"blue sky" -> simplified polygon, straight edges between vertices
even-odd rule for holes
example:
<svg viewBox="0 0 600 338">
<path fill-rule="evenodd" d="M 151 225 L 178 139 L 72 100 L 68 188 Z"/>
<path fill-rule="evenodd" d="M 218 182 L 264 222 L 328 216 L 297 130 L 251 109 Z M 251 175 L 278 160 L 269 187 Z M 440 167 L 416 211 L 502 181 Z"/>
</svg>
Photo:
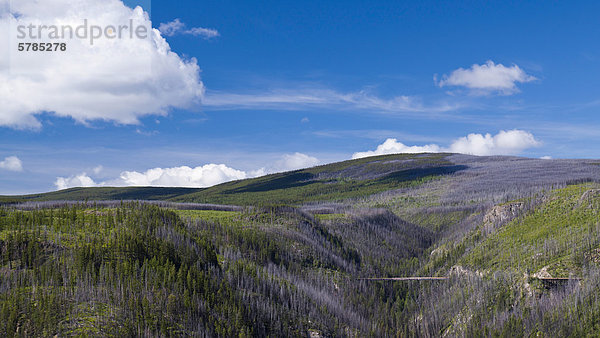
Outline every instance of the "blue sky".
<svg viewBox="0 0 600 338">
<path fill-rule="evenodd" d="M 374 151 L 388 139 L 395 138 L 391 151 L 405 147 L 436 145 L 443 151 L 461 149 L 456 141 L 470 134 L 490 134 L 488 152 L 536 157 L 571 158 L 600 158 L 600 82 L 600 27 L 597 20 L 599 1 L 423 1 L 417 2 L 367 1 L 152 1 L 151 16 L 153 28 L 179 20 L 182 25 L 172 34 L 162 34 L 173 52 L 188 63 L 194 57 L 205 92 L 190 104 L 165 103 L 169 108 L 158 113 L 146 112 L 135 115 L 138 123 L 100 115 L 84 118 L 61 107 L 51 111 L 20 112 L 36 118 L 38 126 L 0 124 L 0 160 L 17 156 L 22 168 L 3 168 L 0 162 L 0 195 L 57 190 L 57 178 L 62 177 L 69 187 L 83 182 L 75 178 L 84 174 L 96 184 L 123 184 L 118 179 L 124 171 L 145 174 L 151 168 L 201 167 L 210 164 L 221 164 L 250 176 L 262 173 L 348 159 L 358 152 Z M 506 142 L 523 142 L 515 146 L 500 146 L 501 138 L 493 139 L 502 131 L 520 131 Z M 214 36 L 190 32 L 194 27 L 219 32 Z M 493 65 L 478 74 L 475 69 L 489 64 Z M 124 1 L 131 7 L 140 2 Z M 500 75 L 502 84 L 493 81 Z"/>
</svg>

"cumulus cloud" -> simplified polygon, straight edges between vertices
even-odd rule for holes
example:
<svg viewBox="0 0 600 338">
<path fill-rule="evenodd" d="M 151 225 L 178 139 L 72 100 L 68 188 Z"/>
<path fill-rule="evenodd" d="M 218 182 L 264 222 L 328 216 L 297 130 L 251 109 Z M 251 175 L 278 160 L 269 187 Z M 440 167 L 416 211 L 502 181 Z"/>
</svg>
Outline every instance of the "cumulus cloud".
<svg viewBox="0 0 600 338">
<path fill-rule="evenodd" d="M 507 131 L 500 131 L 497 135 L 485 134 L 470 134 L 464 137 L 454 140 L 450 146 L 444 147 L 434 144 L 422 146 L 407 146 L 393 138 L 388 139 L 374 151 L 360 152 L 355 153 L 352 157 L 353 159 L 379 155 L 403 153 L 429 153 L 448 152 L 482 156 L 499 155 L 513 155 L 518 154 L 529 148 L 536 147 L 541 144 L 531 133 L 520 130 L 511 130 Z"/>
<path fill-rule="evenodd" d="M 536 80 L 536 78 L 525 73 L 520 67 L 515 64 L 509 67 L 500 64 L 496 64 L 491 60 L 482 65 L 474 64 L 468 69 L 460 68 L 454 71 L 449 75 L 444 75 L 441 80 L 437 83 L 440 87 L 451 86 L 457 86 L 466 87 L 476 94 L 488 94 L 493 92 L 497 92 L 504 95 L 510 95 L 518 92 L 517 83 L 524 83 Z"/>
<path fill-rule="evenodd" d="M 484 135 L 480 134 L 469 134 L 468 136 L 457 139 L 452 144 L 447 150 L 449 152 L 483 156 L 488 155 L 512 155 L 517 154 L 528 148 L 539 146 L 540 144 L 531 133 L 520 130 L 512 130 L 508 131 L 501 131 L 496 135 L 493 136 L 489 133 Z"/>
<path fill-rule="evenodd" d="M 408 146 L 398 141 L 394 138 L 389 138 L 382 144 L 377 147 L 375 151 L 358 152 L 353 154 L 352 158 L 355 159 L 373 156 L 390 154 L 405 153 L 435 153 L 440 152 L 441 148 L 437 145 L 433 144 L 422 146 Z"/>
<path fill-rule="evenodd" d="M 271 165 L 255 170 L 249 172 L 249 177 L 257 177 L 280 172 L 284 172 L 313 167 L 321 163 L 319 159 L 302 153 L 297 152 L 293 154 L 285 154 L 281 156 L 281 158 L 271 164 Z"/>
<path fill-rule="evenodd" d="M 84 173 L 66 178 L 60 177 L 55 181 L 55 185 L 59 190 L 74 187 L 115 186 L 148 186 L 171 187 L 184 187 L 203 188 L 229 181 L 247 178 L 247 175 L 245 172 L 228 167 L 222 164 L 209 164 L 192 168 L 187 166 L 168 168 L 154 168 L 142 172 L 134 171 L 125 171 L 120 174 L 118 178 L 96 183 L 93 178 Z"/>
<path fill-rule="evenodd" d="M 185 60 L 171 50 L 169 45 L 158 30 L 153 29 L 147 13 L 140 7 L 133 9 L 128 7 L 120 0 L 20 0 L 11 2 L 10 12 L 0 12 L 0 45 L 9 47 L 9 51 L 0 51 L 0 97 L 4 105 L 0 113 L 0 125 L 21 128 L 38 128 L 42 125 L 35 116 L 45 112 L 62 117 L 69 117 L 83 123 L 95 120 L 111 121 L 122 124 L 135 124 L 142 115 L 165 115 L 171 107 L 185 108 L 199 103 L 204 93 L 204 87 L 200 79 L 200 70 L 195 59 Z M 90 30 L 86 39 L 75 36 L 71 39 L 67 30 L 66 39 L 51 40 L 49 29 L 43 32 L 41 39 L 32 38 L 28 31 L 25 40 L 17 39 L 19 26 L 34 24 L 38 27 L 49 26 L 78 28 L 87 22 L 87 27 L 97 26 L 108 30 L 113 37 L 116 32 L 109 26 L 145 27 L 147 33 L 130 37 L 129 32 L 134 29 L 125 29 L 120 38 L 108 38 L 104 35 L 92 42 Z M 66 42 L 67 50 L 63 52 L 31 53 L 18 53 L 18 42 Z M 39 31 L 33 29 L 33 36 L 38 36 Z"/>
<path fill-rule="evenodd" d="M 71 176 L 66 178 L 60 177 L 54 183 L 58 190 L 62 190 L 75 187 L 93 187 L 98 185 L 95 181 L 84 172 L 78 175 Z"/>
<path fill-rule="evenodd" d="M 207 39 L 215 38 L 220 36 L 219 32 L 214 29 L 198 27 L 187 29 L 185 23 L 181 22 L 179 18 L 167 23 L 161 23 L 159 27 L 159 31 L 166 36 L 173 36 L 179 34 L 183 34 L 197 36 Z"/>
<path fill-rule="evenodd" d="M 17 157 L 15 156 L 8 156 L 10 157 L 6 157 L 3 161 L 0 161 L 0 169 L 17 172 L 23 171 L 22 161 Z"/>
<path fill-rule="evenodd" d="M 184 166 L 168 168 L 154 168 L 142 172 L 134 171 L 123 171 L 118 178 L 97 182 L 85 172 L 80 174 L 67 177 L 58 177 L 54 184 L 58 190 L 76 187 L 111 186 L 148 186 L 171 187 L 184 187 L 201 188 L 213 186 L 225 182 L 261 176 L 271 173 L 294 170 L 314 166 L 319 163 L 319 159 L 300 153 L 284 155 L 270 167 L 247 172 L 229 167 L 223 164 L 210 164 L 194 167 Z M 104 169 L 100 166 L 94 169 L 96 175 Z"/>
<path fill-rule="evenodd" d="M 144 172 L 128 171 L 121 173 L 120 177 L 121 185 L 130 186 L 154 186 L 177 187 L 193 187 L 202 188 L 233 180 L 243 179 L 247 177 L 246 173 L 242 171 L 230 168 L 222 164 L 210 164 L 193 168 L 186 166 L 165 169 L 161 168 L 156 168 L 148 170 Z"/>
<path fill-rule="evenodd" d="M 317 165 L 321 162 L 317 158 L 301 153 L 297 152 L 293 154 L 287 154 L 283 155 L 282 159 L 276 162 L 275 167 L 275 171 L 288 171 L 306 168 L 312 167 Z"/>
</svg>

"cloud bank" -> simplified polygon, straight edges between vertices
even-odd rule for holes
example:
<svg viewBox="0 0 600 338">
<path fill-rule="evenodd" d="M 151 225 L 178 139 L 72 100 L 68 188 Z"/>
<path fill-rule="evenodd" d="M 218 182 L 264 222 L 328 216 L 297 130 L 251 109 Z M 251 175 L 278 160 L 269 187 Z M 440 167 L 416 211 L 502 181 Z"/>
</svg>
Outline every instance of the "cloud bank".
<svg viewBox="0 0 600 338">
<path fill-rule="evenodd" d="M 10 171 L 19 172 L 23 171 L 22 161 L 17 157 L 15 156 L 8 156 L 10 157 L 6 157 L 3 161 L 0 161 L 0 169 L 2 169 Z"/>
<path fill-rule="evenodd" d="M 35 116 L 45 112 L 84 123 L 95 120 L 110 121 L 121 124 L 136 124 L 140 117 L 148 115 L 165 115 L 171 107 L 186 108 L 199 103 L 204 93 L 204 86 L 200 79 L 200 70 L 195 59 L 185 60 L 171 50 L 169 45 L 157 29 L 151 29 L 151 22 L 147 14 L 139 7 L 132 9 L 124 5 L 121 0 L 20 0 L 11 2 L 10 12 L 0 10 L 0 46 L 10 46 L 10 52 L 0 51 L 0 98 L 3 104 L 0 114 L 0 125 L 16 128 L 40 128 L 41 124 Z M 147 27 L 147 39 L 130 38 L 125 31 L 127 38 L 97 39 L 91 44 L 89 39 L 67 39 L 67 50 L 63 52 L 29 53 L 18 53 L 17 42 L 52 42 L 47 35 L 43 40 L 16 40 L 16 27 L 29 24 L 80 27 L 85 21 L 92 25 L 104 27 L 133 24 L 133 27 Z"/>
<path fill-rule="evenodd" d="M 230 168 L 222 164 L 209 164 L 193 168 L 186 166 L 171 168 L 157 168 L 148 170 L 144 172 L 128 171 L 121 173 L 120 177 L 121 185 L 130 186 L 153 186 L 176 187 L 199 187 L 197 188 L 207 187 L 221 183 L 234 180 L 243 179 L 247 177 L 246 173 L 242 171 Z"/>
<path fill-rule="evenodd" d="M 444 75 L 441 80 L 437 83 L 440 87 L 451 86 L 456 86 L 465 87 L 471 90 L 475 94 L 487 94 L 495 92 L 505 95 L 510 95 L 519 92 L 517 83 L 524 83 L 536 80 L 536 78 L 525 73 L 519 66 L 515 65 L 508 67 L 501 64 L 496 64 L 491 60 L 482 65 L 474 64 L 468 69 L 460 68 L 454 71 L 449 75 Z"/>
<path fill-rule="evenodd" d="M 485 156 L 496 155 L 516 155 L 529 148 L 536 147 L 541 144 L 532 134 L 521 130 L 510 130 L 508 131 L 500 131 L 497 135 L 485 134 L 470 134 L 464 137 L 454 140 L 450 146 L 444 147 L 434 144 L 422 146 L 408 146 L 392 138 L 388 139 L 373 151 L 359 152 L 353 154 L 352 158 L 354 159 L 372 156 L 402 153 L 437 153 L 442 152 L 459 153 L 471 155 Z"/>
<path fill-rule="evenodd" d="M 62 190 L 75 187 L 91 187 L 98 186 L 91 177 L 90 178 L 85 172 L 78 175 L 76 175 L 66 178 L 60 177 L 55 181 L 55 185 L 57 188 L 57 190 Z"/>
<path fill-rule="evenodd" d="M 58 190 L 76 187 L 115 186 L 143 186 L 204 188 L 230 181 L 262 176 L 270 173 L 294 170 L 313 166 L 319 163 L 319 159 L 300 153 L 284 155 L 270 167 L 247 172 L 231 168 L 223 164 L 209 164 L 192 168 L 187 166 L 168 168 L 153 168 L 143 172 L 131 171 L 124 171 L 115 179 L 97 182 L 85 172 L 80 174 L 67 177 L 58 177 L 54 184 Z M 99 170 L 94 173 L 99 174 Z"/>
</svg>

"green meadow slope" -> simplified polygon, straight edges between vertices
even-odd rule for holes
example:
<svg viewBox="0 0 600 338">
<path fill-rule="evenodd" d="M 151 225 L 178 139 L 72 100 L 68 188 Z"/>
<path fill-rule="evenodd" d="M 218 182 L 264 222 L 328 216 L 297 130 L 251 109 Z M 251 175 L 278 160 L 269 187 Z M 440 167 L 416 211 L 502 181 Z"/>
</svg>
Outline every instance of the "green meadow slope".
<svg viewBox="0 0 600 338">
<path fill-rule="evenodd" d="M 533 273 L 543 269 L 555 277 L 567 277 L 571 274 L 580 275 L 588 260 L 598 261 L 600 252 L 595 251 L 600 247 L 600 184 L 585 184 L 572 186 L 550 192 L 532 210 L 524 213 L 495 231 L 490 221 L 486 223 L 474 234 L 480 236 L 478 245 L 470 252 L 459 260 L 460 264 L 478 269 L 503 270 L 514 268 L 526 269 Z M 491 233 L 486 233 L 486 227 L 491 227 Z M 521 206 L 529 201 L 523 200 Z"/>
</svg>

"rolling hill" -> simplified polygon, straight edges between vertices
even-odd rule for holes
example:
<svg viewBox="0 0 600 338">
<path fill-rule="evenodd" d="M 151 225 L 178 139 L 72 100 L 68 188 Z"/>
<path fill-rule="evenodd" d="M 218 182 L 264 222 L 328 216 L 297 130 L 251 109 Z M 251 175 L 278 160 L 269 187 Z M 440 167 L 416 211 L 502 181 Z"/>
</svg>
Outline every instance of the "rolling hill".
<svg viewBox="0 0 600 338">
<path fill-rule="evenodd" d="M 0 200 L 25 201 L 80 200 L 160 200 L 213 203 L 222 202 L 227 203 L 250 204 L 256 202 L 256 197 L 261 201 L 275 203 L 300 203 L 309 200 L 324 200 L 365 195 L 371 193 L 388 190 L 419 179 L 425 179 L 464 169 L 446 160 L 443 154 L 437 155 L 395 155 L 355 160 L 332 164 L 296 171 L 269 175 L 257 178 L 225 183 L 206 189 L 142 187 L 113 188 L 109 187 L 91 188 L 74 188 L 55 192 L 21 196 L 1 196 Z"/>
<path fill-rule="evenodd" d="M 23 201 L 46 201 L 69 200 L 73 201 L 96 200 L 157 200 L 177 202 L 212 203 L 247 205 L 262 203 L 297 205 L 320 201 L 339 201 L 350 198 L 358 198 L 392 190 L 417 186 L 427 181 L 445 179 L 460 188 L 459 194 L 469 189 L 484 195 L 489 190 L 505 191 L 512 190 L 519 186 L 526 190 L 555 184 L 560 185 L 575 181 L 597 179 L 600 161 L 584 160 L 545 160 L 510 157 L 481 157 L 447 154 L 399 154 L 372 157 L 324 165 L 312 168 L 264 176 L 256 178 L 230 182 L 203 189 L 160 187 L 130 187 L 118 188 L 110 187 L 76 188 L 53 192 L 20 196 L 0 196 L 0 201 L 12 202 Z"/>
</svg>

